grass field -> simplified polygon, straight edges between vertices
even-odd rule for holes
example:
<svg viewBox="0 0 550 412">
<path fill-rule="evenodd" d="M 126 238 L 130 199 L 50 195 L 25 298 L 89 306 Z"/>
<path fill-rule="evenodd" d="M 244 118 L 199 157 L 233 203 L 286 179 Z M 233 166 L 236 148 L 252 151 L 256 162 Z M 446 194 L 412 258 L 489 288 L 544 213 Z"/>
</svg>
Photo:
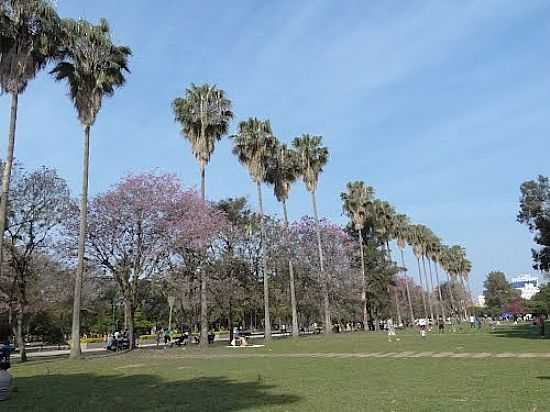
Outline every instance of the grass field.
<svg viewBox="0 0 550 412">
<path fill-rule="evenodd" d="M 414 333 L 401 333 L 399 342 L 388 342 L 384 334 L 353 333 L 335 336 L 277 340 L 265 348 L 227 348 L 219 344 L 203 353 L 196 348 L 136 351 L 128 354 L 91 357 L 76 361 L 66 359 L 36 360 L 23 365 L 15 365 L 11 371 L 15 378 L 16 390 L 12 400 L 0 404 L 1 411 L 301 411 L 550 411 L 550 356 L 550 340 L 537 338 L 537 330 L 526 325 L 513 328 L 502 328 L 493 333 L 468 329 L 463 333 L 429 336 L 424 340 Z"/>
</svg>

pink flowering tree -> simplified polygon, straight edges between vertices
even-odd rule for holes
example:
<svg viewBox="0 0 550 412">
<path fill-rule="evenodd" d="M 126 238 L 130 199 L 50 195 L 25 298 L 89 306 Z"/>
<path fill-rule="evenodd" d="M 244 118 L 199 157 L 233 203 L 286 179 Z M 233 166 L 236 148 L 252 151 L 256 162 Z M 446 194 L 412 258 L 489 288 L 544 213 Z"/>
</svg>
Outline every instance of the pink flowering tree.
<svg viewBox="0 0 550 412">
<path fill-rule="evenodd" d="M 185 188 L 176 176 L 169 174 L 144 173 L 125 177 L 108 191 L 97 196 L 90 202 L 88 216 L 89 225 L 86 248 L 88 262 L 112 277 L 118 285 L 123 300 L 131 348 L 134 343 L 134 316 L 137 304 L 138 288 L 147 283 L 140 280 L 162 277 L 182 260 L 182 250 L 205 250 L 210 242 L 214 240 L 224 220 L 223 215 L 215 211 L 193 191 Z M 72 227 L 75 236 L 77 227 L 74 223 Z"/>
<path fill-rule="evenodd" d="M 296 256 L 298 273 L 298 281 L 300 286 L 299 299 L 302 315 L 308 323 L 311 319 L 322 319 L 321 290 L 322 285 L 319 276 L 320 270 L 319 265 L 317 236 L 315 219 L 309 217 L 304 217 L 291 225 L 290 235 L 292 247 Z M 345 303 L 336 297 L 340 295 L 339 291 L 349 288 L 353 279 L 350 275 L 352 262 L 353 244 L 346 232 L 339 226 L 323 218 L 320 222 L 325 271 L 327 277 L 332 311 L 339 311 L 337 306 Z M 318 315 L 311 313 L 311 308 L 318 307 L 320 312 Z"/>
</svg>

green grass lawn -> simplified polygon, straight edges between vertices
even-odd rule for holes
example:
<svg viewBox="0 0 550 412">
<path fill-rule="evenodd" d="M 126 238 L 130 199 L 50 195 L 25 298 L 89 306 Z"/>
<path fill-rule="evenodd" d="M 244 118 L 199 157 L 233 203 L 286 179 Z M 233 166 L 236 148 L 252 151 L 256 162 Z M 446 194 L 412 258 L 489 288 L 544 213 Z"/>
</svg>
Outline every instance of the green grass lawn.
<svg viewBox="0 0 550 412">
<path fill-rule="evenodd" d="M 335 354 L 403 352 L 504 353 L 550 353 L 550 340 L 537 338 L 535 330 L 527 325 L 509 329 L 502 328 L 495 333 L 465 330 L 464 334 L 432 335 L 423 340 L 416 333 L 401 333 L 399 342 L 388 342 L 384 334 L 353 333 L 327 338 L 322 337 L 276 340 L 269 347 L 232 349 L 219 345 L 201 353 L 197 348 L 136 351 L 128 354 L 91 357 L 76 361 L 65 359 L 35 360 L 23 365 L 15 365 L 12 370 L 17 388 L 12 400 L 0 404 L 0 411 L 317 411 L 550 411 L 550 359 L 486 358 L 341 358 L 310 357 L 306 354 Z"/>
</svg>

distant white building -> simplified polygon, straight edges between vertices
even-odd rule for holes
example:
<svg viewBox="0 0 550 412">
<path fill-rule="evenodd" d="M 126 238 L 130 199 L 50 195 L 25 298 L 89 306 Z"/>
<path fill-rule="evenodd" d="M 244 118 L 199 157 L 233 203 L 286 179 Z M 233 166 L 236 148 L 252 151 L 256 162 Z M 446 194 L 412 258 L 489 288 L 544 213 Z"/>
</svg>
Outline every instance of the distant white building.
<svg viewBox="0 0 550 412">
<path fill-rule="evenodd" d="M 477 297 L 477 305 L 482 307 L 485 306 L 485 296 L 482 294 Z"/>
<path fill-rule="evenodd" d="M 528 300 L 532 298 L 536 294 L 540 291 L 540 283 L 538 277 L 527 274 L 522 274 L 517 277 L 513 278 L 510 283 L 513 288 L 521 292 L 521 297 Z"/>
</svg>

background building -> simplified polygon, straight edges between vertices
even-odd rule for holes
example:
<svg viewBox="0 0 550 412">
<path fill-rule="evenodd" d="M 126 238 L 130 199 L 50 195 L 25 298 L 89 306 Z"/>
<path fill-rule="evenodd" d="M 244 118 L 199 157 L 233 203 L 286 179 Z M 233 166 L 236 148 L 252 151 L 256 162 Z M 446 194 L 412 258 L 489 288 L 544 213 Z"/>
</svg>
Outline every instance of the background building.
<svg viewBox="0 0 550 412">
<path fill-rule="evenodd" d="M 521 297 L 528 300 L 532 298 L 536 294 L 540 291 L 540 283 L 538 277 L 527 274 L 521 274 L 511 280 L 511 287 L 521 292 Z"/>
</svg>

